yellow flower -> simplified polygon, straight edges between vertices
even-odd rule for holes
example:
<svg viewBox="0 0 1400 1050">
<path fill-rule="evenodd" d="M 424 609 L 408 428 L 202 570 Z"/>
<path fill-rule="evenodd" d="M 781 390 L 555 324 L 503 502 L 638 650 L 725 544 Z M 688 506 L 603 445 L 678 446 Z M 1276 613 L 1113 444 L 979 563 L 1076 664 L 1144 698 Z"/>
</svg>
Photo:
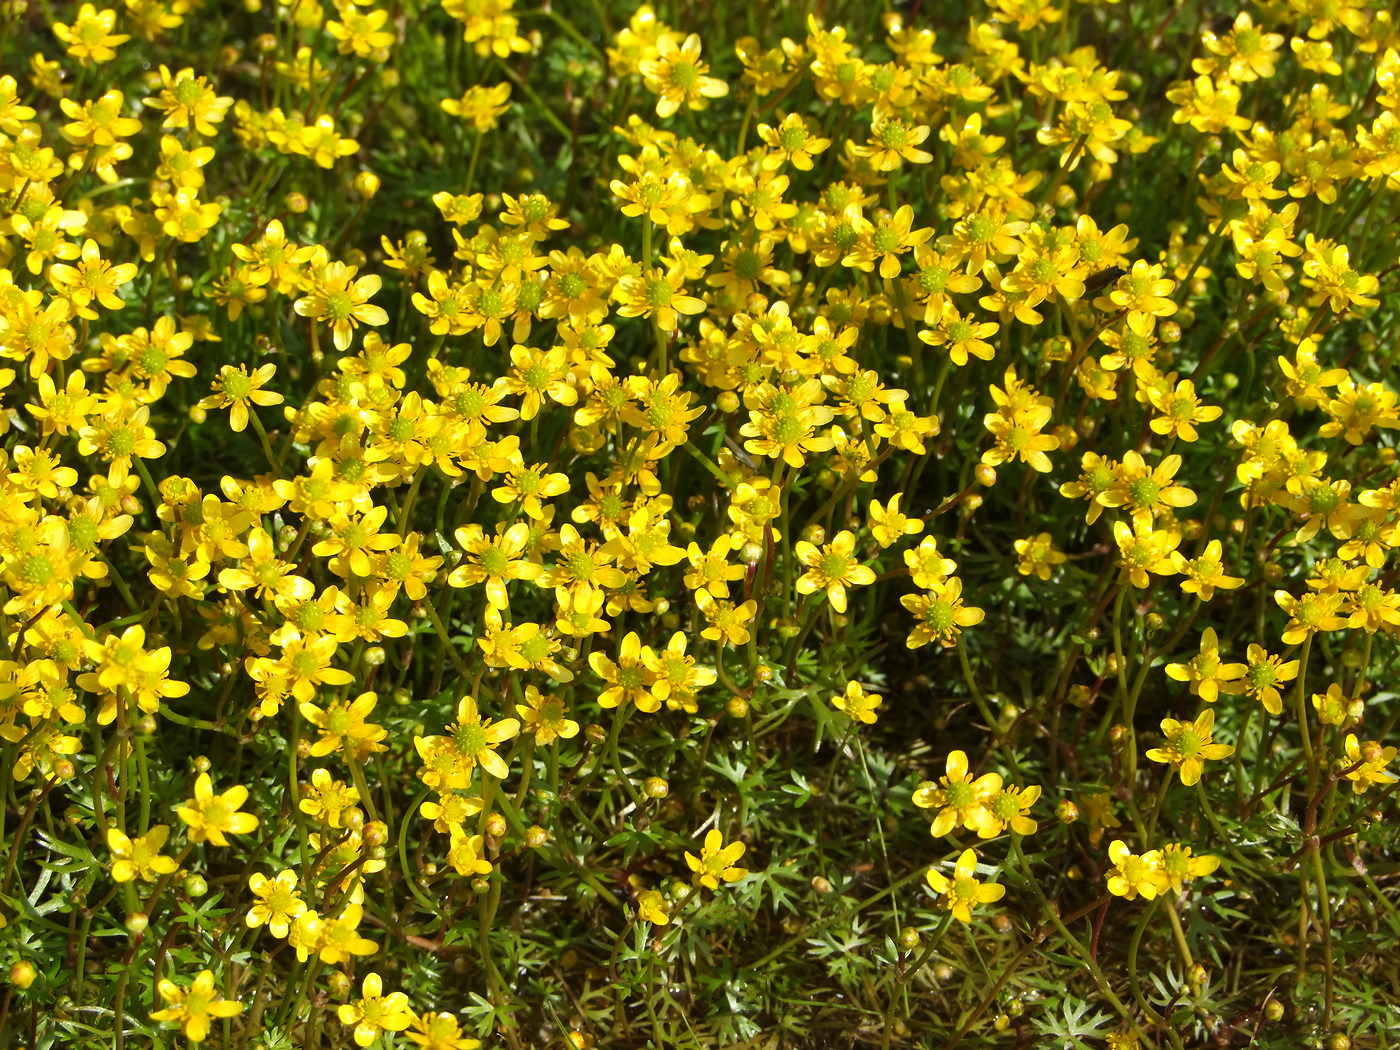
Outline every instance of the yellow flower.
<svg viewBox="0 0 1400 1050">
<path fill-rule="evenodd" d="M 158 980 L 157 986 L 160 996 L 170 1006 L 150 1013 L 151 1020 L 162 1022 L 178 1022 L 187 1038 L 192 1042 L 202 1042 L 208 1037 L 211 1027 L 211 1019 L 231 1018 L 243 1012 L 243 1003 L 224 1000 L 215 987 L 213 971 L 205 969 L 199 973 L 189 987 L 182 987 L 167 979 Z"/>
<path fill-rule="evenodd" d="M 67 53 L 84 64 L 108 62 L 116 56 L 115 48 L 130 40 L 130 35 L 111 33 L 118 13 L 112 9 L 97 10 L 92 3 L 83 3 L 71 24 L 54 22 L 51 27 L 55 36 L 67 46 Z"/>
<path fill-rule="evenodd" d="M 1373 785 L 1395 783 L 1399 777 L 1385 769 L 1398 753 L 1395 746 L 1383 746 L 1375 740 L 1360 742 L 1354 734 L 1348 733 L 1344 741 L 1344 757 L 1338 760 L 1342 775 L 1352 782 L 1354 794 L 1360 795 Z"/>
<path fill-rule="evenodd" d="M 357 269 L 339 261 L 327 263 L 323 274 L 313 281 L 309 293 L 293 303 L 296 314 L 327 322 L 331 325 L 334 344 L 337 350 L 344 351 L 351 345 L 353 329 L 360 323 L 378 327 L 387 323 L 389 314 L 380 307 L 369 304 L 368 300 L 380 289 L 383 280 L 375 274 L 354 278 Z"/>
<path fill-rule="evenodd" d="M 878 717 L 874 711 L 882 704 L 882 698 L 877 694 L 867 694 L 859 682 L 852 681 L 847 684 L 844 694 L 840 694 L 831 700 L 832 705 L 855 721 L 865 724 L 874 724 Z"/>
<path fill-rule="evenodd" d="M 150 828 L 146 835 L 132 839 L 115 827 L 109 827 L 107 834 L 108 846 L 113 856 L 112 877 L 118 883 L 129 882 L 138 877 L 147 882 L 154 882 L 158 876 L 171 874 L 177 870 L 177 864 L 174 858 L 160 855 L 171 829 L 165 825 L 155 825 Z"/>
<path fill-rule="evenodd" d="M 366 720 L 377 704 L 377 694 L 367 690 L 348 703 L 342 699 L 332 700 L 324 710 L 307 701 L 300 702 L 299 709 L 301 715 L 320 731 L 320 739 L 311 745 L 311 756 L 322 757 L 343 749 L 355 754 L 386 749 L 380 742 L 387 734 L 387 729 Z M 348 681 L 350 676 L 342 671 Z"/>
<path fill-rule="evenodd" d="M 670 921 L 670 915 L 669 906 L 663 895 L 659 891 L 652 889 L 646 889 L 637 894 L 638 919 L 655 925 L 667 925 Z"/>
<path fill-rule="evenodd" d="M 206 772 L 199 775 L 196 781 L 194 798 L 177 808 L 177 813 L 189 828 L 190 841 L 196 843 L 207 841 L 217 846 L 228 846 L 226 834 L 248 834 L 259 826 L 258 818 L 248 813 L 239 812 L 239 807 L 248 799 L 249 790 L 238 784 L 220 794 L 213 793 L 211 777 Z"/>
<path fill-rule="evenodd" d="M 848 148 L 855 156 L 868 158 L 872 167 L 879 172 L 894 171 L 905 162 L 920 164 L 930 163 L 933 158 L 932 154 L 917 148 L 931 133 L 930 126 L 907 123 L 896 117 L 875 118 L 872 124 L 870 140 L 864 145 L 854 145 Z"/>
<path fill-rule="evenodd" d="M 337 1010 L 337 1016 L 344 1025 L 354 1025 L 353 1037 L 357 1046 L 366 1047 L 376 1040 L 381 1032 L 402 1031 L 410 1026 L 414 1019 L 407 996 L 401 991 L 383 995 L 382 978 L 372 971 L 362 981 L 362 997 L 358 1000 L 340 1005 Z"/>
<path fill-rule="evenodd" d="M 471 87 L 458 99 L 443 99 L 440 104 L 442 111 L 468 121 L 479 134 L 492 130 L 497 126 L 498 120 L 509 108 L 508 100 L 513 86 L 508 81 L 489 87 L 479 85 Z M 480 208 L 480 195 L 477 195 L 477 213 Z"/>
<path fill-rule="evenodd" d="M 710 889 L 717 889 L 720 881 L 732 883 L 743 878 L 748 874 L 748 870 L 734 865 L 745 854 L 746 846 L 741 840 L 724 845 L 722 833 L 717 829 L 711 829 L 706 835 L 699 857 L 687 851 L 685 855 L 686 863 L 694 874 L 694 884 Z"/>
<path fill-rule="evenodd" d="M 936 782 L 926 781 L 919 784 L 913 795 L 913 802 L 919 808 L 937 810 L 929 831 L 935 837 L 942 837 L 961 827 L 976 828 L 984 822 L 985 802 L 1002 790 L 1003 778 L 993 771 L 974 779 L 970 776 L 966 752 L 954 749 L 948 755 L 945 765 L 945 775 Z"/>
<path fill-rule="evenodd" d="M 515 717 L 494 721 L 480 716 L 474 696 L 464 696 L 458 701 L 456 722 L 444 729 L 444 734 L 452 743 L 464 763 L 469 767 L 475 764 L 497 779 L 503 779 L 510 773 L 506 761 L 495 751 L 498 745 L 519 735 L 520 723 Z"/>
<path fill-rule="evenodd" d="M 976 880 L 977 860 L 974 851 L 968 848 L 959 855 L 951 880 L 931 867 L 926 876 L 929 886 L 942 897 L 942 907 L 950 911 L 953 917 L 964 923 L 971 922 L 971 912 L 976 905 L 990 903 L 1001 900 L 1005 893 L 1005 887 L 995 883 L 983 883 Z"/>
<path fill-rule="evenodd" d="M 1284 644 L 1290 645 L 1299 643 L 1315 632 L 1325 632 L 1341 630 L 1347 626 L 1347 618 L 1338 614 L 1343 600 L 1342 594 L 1326 594 L 1310 591 L 1296 598 L 1283 589 L 1275 591 L 1275 601 L 1290 617 L 1281 637 Z"/>
<path fill-rule="evenodd" d="M 1182 539 L 1180 533 L 1170 529 L 1154 529 L 1151 524 L 1137 521 L 1131 526 L 1120 520 L 1113 523 L 1113 534 L 1120 551 L 1120 582 L 1131 582 L 1134 587 L 1147 588 L 1150 574 L 1171 575 L 1178 571 L 1171 556 Z"/>
<path fill-rule="evenodd" d="M 1162 854 L 1156 849 L 1140 855 L 1133 854 L 1122 840 L 1114 839 L 1110 845 L 1109 857 L 1114 866 L 1107 874 L 1107 887 L 1112 894 L 1130 900 L 1140 895 L 1150 901 L 1170 886 L 1170 880 L 1162 865 Z"/>
<path fill-rule="evenodd" d="M 1161 849 L 1161 871 L 1170 887 L 1178 894 L 1182 892 L 1184 884 L 1192 879 L 1211 874 L 1219 867 L 1220 861 L 1218 857 L 1211 855 L 1192 856 L 1192 848 L 1176 843 L 1170 843 Z"/>
<path fill-rule="evenodd" d="M 830 139 L 816 135 L 799 114 L 790 113 L 775 127 L 761 123 L 757 127 L 758 135 L 773 151 L 764 158 L 762 164 L 765 169 L 776 170 L 784 163 L 790 163 L 795 169 L 807 171 L 813 168 L 813 155 L 826 150 L 831 144 Z"/>
<path fill-rule="evenodd" d="M 846 587 L 872 584 L 876 578 L 873 570 L 862 564 L 854 557 L 855 535 L 848 530 L 842 530 L 831 542 L 820 549 L 810 542 L 798 541 L 794 546 L 794 554 L 808 570 L 794 582 L 798 593 L 806 595 L 824 589 L 832 607 L 837 613 L 845 613 L 847 606 Z"/>
<path fill-rule="evenodd" d="M 616 294 L 620 305 L 617 312 L 623 317 L 648 317 L 662 332 L 671 333 L 676 332 L 681 314 L 692 315 L 705 311 L 704 301 L 685 293 L 683 274 L 654 267 L 637 276 L 627 275 L 619 281 Z"/>
<path fill-rule="evenodd" d="M 1222 562 L 1222 545 L 1220 539 L 1212 539 L 1207 545 L 1204 551 L 1194 559 L 1188 559 L 1177 550 L 1172 553 L 1173 563 L 1184 578 L 1181 584 L 1182 592 L 1198 594 L 1202 602 L 1211 600 L 1217 587 L 1226 590 L 1237 589 L 1245 583 L 1244 579 L 1227 575 Z"/>
<path fill-rule="evenodd" d="M 166 128 L 184 128 L 192 125 L 199 134 L 209 136 L 217 134 L 216 124 L 222 122 L 227 111 L 233 104 L 234 98 L 217 96 L 205 77 L 195 75 L 193 69 L 187 68 L 172 76 L 168 67 L 163 64 L 158 67 L 162 88 L 158 95 L 146 98 L 143 104 L 165 112 L 166 116 L 162 126 Z"/>
<path fill-rule="evenodd" d="M 1149 401 L 1159 414 L 1150 421 L 1150 429 L 1158 435 L 1179 437 L 1183 442 L 1194 442 L 1198 435 L 1194 424 L 1213 421 L 1221 416 L 1223 410 L 1218 406 L 1204 406 L 1196 395 L 1194 385 L 1191 380 L 1181 380 L 1172 392 L 1165 392 L 1152 389 L 1148 391 Z"/>
<path fill-rule="evenodd" d="M 706 76 L 709 66 L 700 60 L 702 45 L 699 35 L 692 33 L 679 45 L 673 35 L 665 32 L 656 39 L 657 58 L 642 61 L 639 65 L 647 89 L 659 96 L 654 111 L 662 118 L 673 116 L 681 107 L 698 110 L 706 107 L 709 99 L 729 95 L 729 85 L 723 81 Z"/>
<path fill-rule="evenodd" d="M 1040 785 L 1032 785 L 1022 789 L 1003 785 L 1000 789 L 983 799 L 981 810 L 976 812 L 970 825 L 976 831 L 980 838 L 987 839 L 994 837 L 1008 828 L 1015 834 L 1023 836 L 1034 834 L 1038 829 L 1038 822 L 1026 815 L 1042 793 Z"/>
<path fill-rule="evenodd" d="M 751 636 L 747 626 L 757 613 L 757 601 L 750 600 L 737 605 L 729 600 L 716 598 L 707 589 L 696 592 L 696 603 L 705 617 L 707 625 L 701 632 L 702 638 L 738 647 L 746 644 Z"/>
<path fill-rule="evenodd" d="M 907 646 L 913 650 L 936 640 L 946 647 L 954 645 L 960 628 L 980 624 L 985 617 L 984 609 L 962 605 L 962 581 L 955 576 L 942 580 L 932 579 L 924 594 L 901 596 L 900 602 L 919 621 L 906 640 Z"/>
<path fill-rule="evenodd" d="M 245 915 L 245 923 L 252 930 L 264 925 L 276 937 L 286 939 L 289 935 L 292 922 L 308 910 L 296 887 L 298 877 L 293 869 L 285 869 L 272 879 L 258 872 L 249 877 L 249 888 L 258 900 Z"/>
<path fill-rule="evenodd" d="M 259 366 L 251 375 L 245 366 L 222 365 L 219 376 L 211 383 L 212 393 L 199 401 L 197 407 L 205 410 L 231 408 L 230 427 L 235 433 L 246 429 L 249 419 L 248 404 L 267 406 L 283 403 L 283 395 L 262 388 L 275 374 L 276 366 L 270 363 Z"/>
<path fill-rule="evenodd" d="M 1214 709 L 1207 709 L 1193 722 L 1185 722 L 1170 718 L 1162 719 L 1161 727 L 1166 739 L 1166 746 L 1149 749 L 1145 754 L 1149 760 L 1168 764 L 1179 773 L 1182 785 L 1194 786 L 1202 775 L 1205 761 L 1223 759 L 1234 753 L 1234 746 L 1212 742 Z"/>
<path fill-rule="evenodd" d="M 329 769 L 319 768 L 313 771 L 311 784 L 302 786 L 302 796 L 297 804 L 299 809 L 326 827 L 339 828 L 343 826 L 341 816 L 344 810 L 354 806 L 360 801 L 358 790 L 342 781 L 333 778 Z"/>
<path fill-rule="evenodd" d="M 1056 566 L 1063 564 L 1067 559 L 1067 555 L 1055 547 L 1053 538 L 1049 532 L 1041 532 L 1032 537 L 1015 540 L 1013 545 L 1018 558 L 1017 570 L 1022 575 L 1036 574 L 1041 580 L 1049 580 Z"/>
<path fill-rule="evenodd" d="M 129 282 L 136 276 L 137 267 L 134 263 L 111 264 L 102 258 L 101 249 L 97 242 L 89 238 L 84 242 L 77 267 L 63 263 L 51 265 L 49 272 L 50 279 L 68 301 L 77 315 L 95 321 L 99 315 L 88 305 L 95 299 L 107 310 L 120 310 L 126 304 L 116 293 L 117 288 Z"/>
<path fill-rule="evenodd" d="M 453 1014 L 447 1012 L 429 1013 L 418 1016 L 404 1036 L 413 1044 L 425 1050 L 477 1050 L 481 1045 L 479 1040 L 461 1035 L 460 1022 Z"/>
<path fill-rule="evenodd" d="M 1167 676 L 1177 681 L 1188 682 L 1192 692 L 1208 703 L 1214 703 L 1222 691 L 1229 693 L 1240 692 L 1243 687 L 1235 684 L 1246 674 L 1246 665 L 1241 663 L 1224 663 L 1220 658 L 1217 634 L 1214 628 L 1207 628 L 1202 634 L 1199 653 L 1188 662 L 1168 664 L 1165 669 Z"/>
<path fill-rule="evenodd" d="M 533 734 L 537 743 L 547 745 L 559 739 L 572 739 L 579 731 L 579 723 L 568 717 L 569 710 L 562 698 L 542 694 L 534 684 L 527 684 L 524 688 L 525 703 L 516 705 L 516 711 L 521 717 L 524 732 Z"/>
<path fill-rule="evenodd" d="M 643 647 L 636 632 L 630 631 L 623 638 L 616 663 L 600 650 L 589 654 L 588 661 L 593 672 L 605 682 L 606 686 L 596 697 L 598 704 L 605 709 L 615 708 L 630 702 L 636 705 L 638 709 L 648 713 L 654 712 L 660 708 L 661 700 L 653 695 L 650 688 L 656 676 L 648 670 L 645 663 L 645 654 L 650 647 Z"/>
</svg>

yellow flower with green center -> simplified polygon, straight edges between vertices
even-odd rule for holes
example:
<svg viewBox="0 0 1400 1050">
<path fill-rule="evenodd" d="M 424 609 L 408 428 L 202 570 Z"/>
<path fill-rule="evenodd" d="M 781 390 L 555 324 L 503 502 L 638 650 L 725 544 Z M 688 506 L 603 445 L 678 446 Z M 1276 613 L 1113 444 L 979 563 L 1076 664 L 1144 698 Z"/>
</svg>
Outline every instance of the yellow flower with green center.
<svg viewBox="0 0 1400 1050">
<path fill-rule="evenodd" d="M 214 976 L 212 970 L 202 970 L 189 987 L 182 987 L 167 979 L 161 979 L 156 985 L 161 997 L 169 1006 L 151 1013 L 151 1019 L 160 1022 L 178 1022 L 189 1041 L 198 1043 L 207 1038 L 211 1028 L 211 1019 L 230 1018 L 242 1013 L 243 1005 L 238 1002 L 224 1000 L 214 985 Z"/>
<path fill-rule="evenodd" d="M 693 874 L 695 884 L 710 889 L 717 889 L 720 881 L 732 883 L 748 875 L 748 870 L 734 865 L 746 852 L 746 846 L 741 840 L 724 845 L 722 833 L 717 829 L 711 829 L 706 836 L 699 857 L 687 851 L 685 855 L 686 862 Z"/>
<path fill-rule="evenodd" d="M 842 530 L 830 543 L 821 548 L 807 541 L 798 541 L 794 546 L 794 553 L 807 570 L 793 585 L 799 594 L 808 595 L 824 589 L 832 608 L 840 614 L 847 610 L 846 587 L 872 584 L 876 578 L 873 569 L 860 563 L 854 554 L 856 536 L 848 530 Z"/>
<path fill-rule="evenodd" d="M 967 755 L 963 750 L 952 750 L 946 759 L 945 775 L 936 782 L 926 781 L 920 784 L 913 794 L 913 802 L 918 808 L 938 810 L 929 829 L 936 838 L 946 835 L 960 827 L 978 827 L 983 821 L 984 803 L 1002 789 L 1003 781 L 1000 775 L 993 772 L 974 779 L 969 773 Z"/>
<path fill-rule="evenodd" d="M 1206 761 L 1226 758 L 1234 753 L 1234 746 L 1212 742 L 1214 709 L 1207 709 L 1193 722 L 1185 722 L 1170 718 L 1162 720 L 1161 727 L 1167 741 L 1164 746 L 1147 750 L 1146 755 L 1149 760 L 1168 764 L 1178 771 L 1183 785 L 1192 786 L 1199 781 Z"/>
<path fill-rule="evenodd" d="M 953 917 L 964 923 L 970 922 L 972 909 L 979 904 L 992 903 L 1001 899 L 1005 893 L 1005 887 L 995 883 L 983 883 L 976 879 L 977 861 L 974 851 L 970 848 L 964 850 L 958 859 L 951 879 L 931 867 L 926 874 L 926 879 L 930 887 L 942 897 L 941 906 L 951 912 Z"/>
<path fill-rule="evenodd" d="M 258 817 L 238 810 L 247 801 L 249 790 L 238 784 L 219 794 L 214 793 L 208 772 L 199 774 L 195 784 L 194 797 L 178 808 L 177 813 L 189 828 L 188 834 L 191 842 L 209 842 L 217 846 L 228 846 L 227 834 L 248 834 L 259 826 Z"/>
<path fill-rule="evenodd" d="M 1161 851 L 1151 850 L 1141 855 L 1133 854 L 1124 841 L 1116 839 L 1110 844 L 1109 857 L 1115 866 L 1109 870 L 1107 877 L 1107 887 L 1112 894 L 1130 900 L 1140 896 L 1151 900 L 1169 887 L 1170 879 L 1164 868 Z"/>
</svg>

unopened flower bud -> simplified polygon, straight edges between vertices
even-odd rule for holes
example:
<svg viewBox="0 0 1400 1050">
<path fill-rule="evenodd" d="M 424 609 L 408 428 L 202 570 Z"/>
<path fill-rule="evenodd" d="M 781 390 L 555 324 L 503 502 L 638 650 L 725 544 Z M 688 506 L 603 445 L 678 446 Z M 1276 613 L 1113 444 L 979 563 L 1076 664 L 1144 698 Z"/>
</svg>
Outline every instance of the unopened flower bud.
<svg viewBox="0 0 1400 1050">
<path fill-rule="evenodd" d="M 1079 818 L 1079 808 L 1072 800 L 1064 799 L 1059 802 L 1056 807 L 1056 814 L 1057 818 L 1061 823 L 1068 824 L 1076 822 Z"/>
<path fill-rule="evenodd" d="M 354 178 L 354 187 L 357 193 L 365 200 L 371 199 L 378 193 L 381 184 L 378 176 L 371 172 L 362 171 Z"/>
<path fill-rule="evenodd" d="M 184 889 L 187 895 L 192 898 L 200 898 L 208 893 L 208 884 L 206 879 L 198 873 L 192 873 L 184 880 Z"/>
<path fill-rule="evenodd" d="M 328 991 L 333 1000 L 346 1000 L 353 992 L 353 982 L 350 976 L 339 970 L 333 970 L 327 978 Z"/>
<path fill-rule="evenodd" d="M 916 950 L 921 945 L 921 936 L 918 930 L 911 926 L 907 926 L 900 930 L 898 941 L 899 945 L 902 950 L 909 952 Z"/>
<path fill-rule="evenodd" d="M 643 788 L 644 792 L 649 798 L 658 800 L 667 797 L 669 793 L 669 784 L 667 780 L 661 777 L 651 776 L 644 781 Z"/>
<path fill-rule="evenodd" d="M 14 963 L 9 970 L 9 979 L 11 984 L 22 990 L 30 988 L 38 977 L 38 971 L 33 964 L 26 960 Z"/>
<path fill-rule="evenodd" d="M 731 696 L 726 705 L 726 710 L 730 717 L 737 719 L 742 719 L 748 716 L 750 706 L 748 700 L 741 696 Z"/>
<path fill-rule="evenodd" d="M 387 823 L 382 820 L 370 820 L 363 825 L 362 840 L 367 847 L 374 849 L 386 845 L 389 841 L 389 833 Z"/>
<path fill-rule="evenodd" d="M 526 829 L 524 840 L 527 848 L 538 849 L 546 845 L 549 839 L 549 834 L 546 828 L 539 825 L 533 825 Z"/>
<path fill-rule="evenodd" d="M 503 815 L 496 812 L 492 812 L 487 817 L 485 824 L 485 833 L 493 838 L 499 839 L 506 835 L 508 828 L 506 821 Z"/>
<path fill-rule="evenodd" d="M 1286 1011 L 1283 1003 L 1276 999 L 1270 999 L 1266 1004 L 1263 1011 L 1266 1019 L 1271 1022 L 1277 1022 L 1283 1019 Z"/>
<path fill-rule="evenodd" d="M 995 468 L 988 464 L 979 464 L 975 470 L 975 475 L 977 483 L 985 487 L 990 487 L 996 483 L 997 477 L 997 473 Z"/>
</svg>

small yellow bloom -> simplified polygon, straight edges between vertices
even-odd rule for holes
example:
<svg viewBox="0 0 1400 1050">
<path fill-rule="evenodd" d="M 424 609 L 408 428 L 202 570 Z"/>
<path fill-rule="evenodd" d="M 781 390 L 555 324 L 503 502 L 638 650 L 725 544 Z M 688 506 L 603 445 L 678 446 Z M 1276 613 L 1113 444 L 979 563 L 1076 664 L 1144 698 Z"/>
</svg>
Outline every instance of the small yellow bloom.
<svg viewBox="0 0 1400 1050">
<path fill-rule="evenodd" d="M 198 1044 L 208 1037 L 211 1027 L 211 1019 L 233 1018 L 242 1012 L 244 1004 L 223 999 L 214 984 L 214 976 L 212 970 L 202 970 L 189 987 L 182 987 L 167 979 L 161 979 L 157 985 L 160 996 L 169 1006 L 151 1013 L 151 1019 L 160 1022 L 179 1022 L 187 1039 Z"/>
<path fill-rule="evenodd" d="M 640 892 L 637 896 L 638 916 L 640 920 L 660 926 L 670 923 L 670 913 L 669 906 L 663 895 L 658 890 L 648 889 Z"/>
<path fill-rule="evenodd" d="M 1145 754 L 1149 760 L 1168 764 L 1178 771 L 1183 785 L 1191 786 L 1197 783 L 1202 775 L 1205 761 L 1223 759 L 1234 753 L 1234 746 L 1212 742 L 1214 709 L 1207 709 L 1193 722 L 1185 722 L 1170 718 L 1162 719 L 1161 727 L 1166 739 L 1166 746 L 1149 749 Z"/>
<path fill-rule="evenodd" d="M 807 570 L 795 583 L 795 589 L 801 594 L 811 594 L 824 589 L 832 607 L 837 613 L 844 613 L 847 608 L 846 587 L 872 584 L 876 578 L 873 569 L 860 563 L 854 556 L 855 535 L 844 529 L 831 542 L 820 549 L 810 542 L 798 541 L 794 546 L 794 553 Z"/>
<path fill-rule="evenodd" d="M 201 773 L 196 780 L 194 798 L 177 808 L 177 813 L 189 828 L 189 841 L 197 843 L 206 841 L 218 846 L 228 846 L 226 834 L 248 834 L 260 826 L 257 816 L 239 811 L 239 807 L 247 801 L 249 790 L 238 784 L 218 795 L 213 792 L 211 779 L 208 773 Z"/>
<path fill-rule="evenodd" d="M 383 993 L 382 978 L 375 972 L 366 975 L 362 983 L 362 998 L 340 1005 L 336 1013 L 343 1025 L 354 1025 L 353 1037 L 357 1046 L 365 1047 L 374 1042 L 382 1032 L 403 1031 L 411 1025 L 414 1019 L 407 996 L 401 992 Z"/>
<path fill-rule="evenodd" d="M 688 851 L 684 854 L 686 863 L 694 874 L 694 884 L 710 889 L 717 889 L 720 881 L 732 883 L 744 878 L 749 870 L 735 866 L 735 862 L 741 858 L 746 850 L 746 846 L 741 840 L 724 845 L 722 833 L 717 829 L 711 829 L 706 835 L 699 858 Z"/>
<path fill-rule="evenodd" d="M 867 694 L 859 682 L 848 682 L 844 693 L 838 695 L 831 701 L 833 706 L 854 720 L 866 724 L 874 724 L 877 720 L 875 709 L 881 705 L 883 699 L 877 694 Z"/>
<path fill-rule="evenodd" d="M 992 903 L 1001 899 L 1005 893 L 1005 886 L 995 883 L 983 883 L 976 880 L 977 860 L 974 851 L 970 848 L 964 850 L 958 858 L 951 880 L 931 867 L 926 876 L 929 886 L 942 897 L 942 906 L 952 913 L 953 917 L 964 923 L 970 922 L 972 909 L 979 904 Z"/>
<path fill-rule="evenodd" d="M 112 877 L 118 883 L 129 882 L 138 877 L 147 882 L 154 882 L 158 876 L 171 874 L 177 870 L 176 859 L 160 854 L 171 829 L 165 825 L 155 825 L 150 828 L 146 835 L 132 839 L 115 827 L 109 827 L 107 835 L 108 846 L 113 856 Z"/>
<path fill-rule="evenodd" d="M 1155 849 L 1140 855 L 1133 854 L 1124 841 L 1116 839 L 1110 844 L 1109 857 L 1115 866 L 1108 871 L 1107 886 L 1111 894 L 1131 900 L 1140 895 L 1149 900 L 1155 898 L 1169 886 L 1170 880 L 1162 864 L 1162 854 Z"/>
<path fill-rule="evenodd" d="M 704 109 L 708 104 L 708 99 L 729 95 L 729 86 L 726 82 L 707 76 L 708 65 L 700 61 L 702 45 L 700 35 L 692 33 L 678 44 L 675 37 L 666 32 L 656 39 L 657 58 L 640 62 L 640 68 L 646 88 L 659 96 L 655 109 L 658 117 L 671 117 L 683 106 L 690 109 Z"/>
</svg>

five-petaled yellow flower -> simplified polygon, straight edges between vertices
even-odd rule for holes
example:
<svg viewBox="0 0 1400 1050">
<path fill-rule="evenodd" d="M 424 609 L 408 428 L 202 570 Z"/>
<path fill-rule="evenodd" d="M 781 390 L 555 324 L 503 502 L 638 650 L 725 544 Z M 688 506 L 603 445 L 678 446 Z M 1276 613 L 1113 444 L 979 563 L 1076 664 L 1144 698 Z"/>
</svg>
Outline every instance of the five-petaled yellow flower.
<svg viewBox="0 0 1400 1050">
<path fill-rule="evenodd" d="M 407 996 L 401 992 L 383 994 L 382 979 L 379 974 L 372 972 L 366 975 L 362 983 L 362 997 L 358 1000 L 340 1005 L 336 1013 L 343 1025 L 354 1025 L 353 1037 L 357 1046 L 365 1047 L 374 1042 L 382 1032 L 404 1031 L 413 1023 L 414 1019 Z"/>
<path fill-rule="evenodd" d="M 824 589 L 832 607 L 837 613 L 844 613 L 847 608 L 846 587 L 868 585 L 875 581 L 876 575 L 872 569 L 860 563 L 854 555 L 855 535 L 847 530 L 841 530 L 830 543 L 821 548 L 807 541 L 798 541 L 794 546 L 794 554 L 808 570 L 795 581 L 795 588 L 801 595 L 811 594 Z"/>
<path fill-rule="evenodd" d="M 219 794 L 214 793 L 210 776 L 207 772 L 199 775 L 195 783 L 194 798 L 177 808 L 177 813 L 189 828 L 188 834 L 191 842 L 208 842 L 217 846 L 228 846 L 227 834 L 248 834 L 259 826 L 258 817 L 238 810 L 247 801 L 249 790 L 238 784 Z"/>
<path fill-rule="evenodd" d="M 746 846 L 741 840 L 724 845 L 722 833 L 717 829 L 712 829 L 706 834 L 700 856 L 696 856 L 687 850 L 685 860 L 692 872 L 695 884 L 710 889 L 717 889 L 720 881 L 735 882 L 749 874 L 747 869 L 734 866 L 746 851 Z"/>
<path fill-rule="evenodd" d="M 1166 739 L 1165 746 L 1149 749 L 1145 756 L 1152 761 L 1170 764 L 1179 773 L 1182 784 L 1188 786 L 1196 784 L 1202 775 L 1205 761 L 1223 759 L 1234 753 L 1234 746 L 1212 742 L 1214 709 L 1205 709 L 1193 723 L 1170 718 L 1161 720 L 1161 727 Z"/>
<path fill-rule="evenodd" d="M 979 882 L 976 877 L 977 861 L 974 851 L 969 848 L 963 851 L 958 859 L 951 879 L 931 867 L 926 876 L 929 886 L 942 897 L 941 906 L 951 912 L 953 917 L 964 923 L 970 922 L 972 909 L 979 904 L 992 903 L 1001 899 L 1005 893 L 1005 887 L 999 884 Z"/>
<path fill-rule="evenodd" d="M 242 1012 L 244 1004 L 234 1001 L 224 1000 L 215 986 L 213 972 L 207 969 L 200 972 L 189 987 L 183 987 L 167 979 L 158 980 L 157 986 L 160 996 L 169 1006 L 151 1013 L 151 1020 L 163 1022 L 178 1022 L 187 1038 L 192 1042 L 202 1042 L 208 1037 L 213 1019 L 231 1018 Z"/>
</svg>

